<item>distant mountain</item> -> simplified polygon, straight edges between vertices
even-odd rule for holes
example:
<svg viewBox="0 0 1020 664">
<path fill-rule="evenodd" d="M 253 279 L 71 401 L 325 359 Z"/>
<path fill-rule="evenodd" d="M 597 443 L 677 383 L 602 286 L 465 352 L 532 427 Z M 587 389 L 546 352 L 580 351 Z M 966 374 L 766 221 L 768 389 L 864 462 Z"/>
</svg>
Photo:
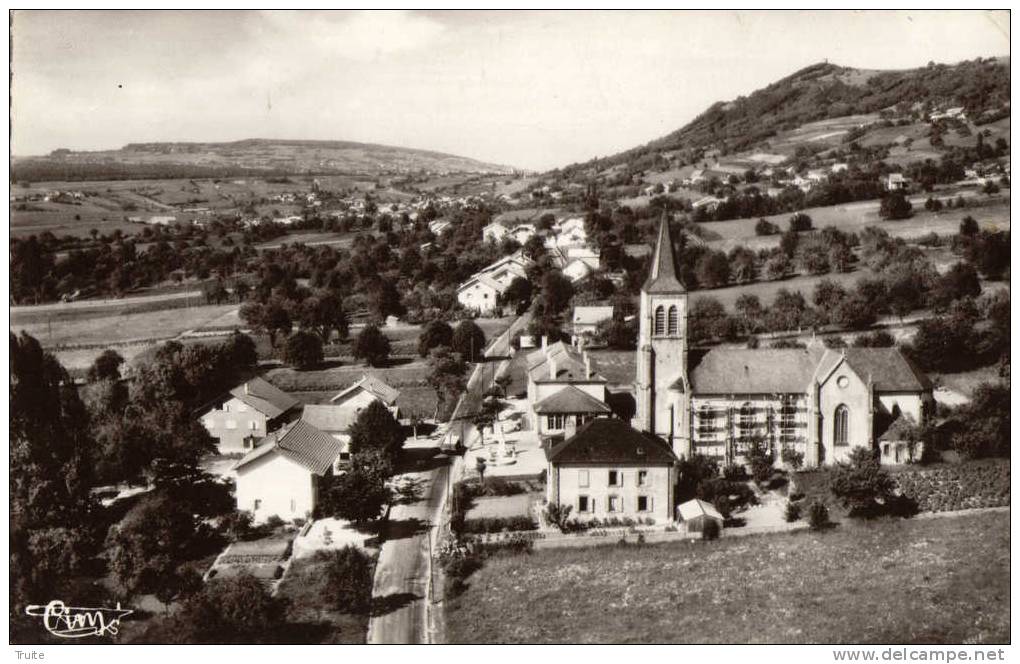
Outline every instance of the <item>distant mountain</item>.
<svg viewBox="0 0 1020 664">
<path fill-rule="evenodd" d="M 979 126 L 1010 116 L 1010 80 L 1009 57 L 979 59 L 951 65 L 934 64 L 911 70 L 861 70 L 825 63 L 811 65 L 762 89 L 728 102 L 717 102 L 684 127 L 642 146 L 608 157 L 566 167 L 562 171 L 588 170 L 594 165 L 601 169 L 621 164 L 636 168 L 652 166 L 662 153 L 687 151 L 688 163 L 700 159 L 702 150 L 719 150 L 723 155 L 755 149 L 769 149 L 776 138 L 807 124 L 837 118 L 874 114 L 902 122 L 923 120 L 927 113 L 962 106 L 970 123 Z"/>
<path fill-rule="evenodd" d="M 405 173 L 504 173 L 512 171 L 510 167 L 487 163 L 464 157 L 432 151 L 346 141 L 248 139 L 232 142 L 216 143 L 178 142 L 132 143 L 117 150 L 87 151 L 56 150 L 44 157 L 13 158 L 12 175 L 17 180 L 70 180 L 169 177 L 206 177 L 263 174 L 272 175 L 295 174 L 357 174 L 369 176 Z"/>
</svg>

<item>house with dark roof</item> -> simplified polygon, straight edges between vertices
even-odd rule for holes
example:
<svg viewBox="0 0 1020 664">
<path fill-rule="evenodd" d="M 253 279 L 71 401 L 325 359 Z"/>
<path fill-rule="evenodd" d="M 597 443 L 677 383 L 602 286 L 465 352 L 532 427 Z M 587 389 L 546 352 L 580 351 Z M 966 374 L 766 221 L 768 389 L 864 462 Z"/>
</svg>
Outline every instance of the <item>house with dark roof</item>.
<svg viewBox="0 0 1020 664">
<path fill-rule="evenodd" d="M 869 348 L 827 349 L 816 339 L 805 348 L 773 349 L 713 348 L 693 362 L 687 347 L 687 292 L 680 278 L 668 220 L 663 217 L 648 279 L 641 292 L 637 368 L 635 382 L 637 407 L 634 422 L 637 429 L 667 438 L 678 456 L 705 455 L 725 464 L 744 464 L 751 445 L 763 440 L 775 453 L 778 465 L 800 457 L 807 468 L 846 460 L 855 446 L 880 451 L 883 463 L 902 463 L 920 455 L 909 423 L 924 424 L 933 406 L 932 383 L 898 348 Z"/>
<path fill-rule="evenodd" d="M 217 439 L 217 447 L 220 454 L 233 454 L 244 453 L 252 449 L 257 441 L 295 417 L 300 403 L 297 399 L 279 389 L 261 377 L 255 377 L 235 387 L 202 410 L 200 420 L 212 437 Z"/>
<path fill-rule="evenodd" d="M 574 415 L 583 414 L 582 422 L 597 414 L 601 411 L 591 410 L 593 400 L 605 404 L 607 400 L 606 386 L 608 380 L 599 374 L 589 355 L 563 342 L 559 342 L 549 345 L 543 336 L 542 346 L 527 355 L 527 393 L 529 412 L 533 430 L 548 433 L 563 431 L 569 421 L 576 425 L 576 418 L 560 418 L 564 411 L 540 413 L 537 409 L 539 404 L 546 403 L 545 407 L 582 407 L 588 409 L 582 412 L 574 410 Z M 575 388 L 555 400 L 549 399 L 569 387 Z M 586 393 L 588 400 L 578 396 L 576 392 Z"/>
<path fill-rule="evenodd" d="M 309 517 L 318 503 L 321 482 L 339 470 L 339 460 L 344 445 L 340 440 L 303 420 L 299 420 L 263 438 L 256 447 L 233 466 L 237 476 L 236 489 L 237 509 L 252 512 L 255 522 L 262 522 L 274 515 L 286 520 Z"/>
<path fill-rule="evenodd" d="M 330 399 L 330 405 L 341 407 L 351 412 L 355 419 L 360 411 L 374 401 L 379 401 L 389 409 L 396 419 L 400 419 L 400 413 L 398 405 L 400 391 L 373 374 L 365 374 L 359 381 L 341 391 Z"/>
<path fill-rule="evenodd" d="M 666 441 L 635 429 L 626 422 L 616 418 L 599 418 L 591 421 L 563 440 L 549 444 L 545 449 L 547 464 L 546 498 L 549 504 L 572 505 L 572 514 L 581 520 L 614 518 L 652 519 L 661 524 L 671 521 L 678 459 Z"/>
</svg>

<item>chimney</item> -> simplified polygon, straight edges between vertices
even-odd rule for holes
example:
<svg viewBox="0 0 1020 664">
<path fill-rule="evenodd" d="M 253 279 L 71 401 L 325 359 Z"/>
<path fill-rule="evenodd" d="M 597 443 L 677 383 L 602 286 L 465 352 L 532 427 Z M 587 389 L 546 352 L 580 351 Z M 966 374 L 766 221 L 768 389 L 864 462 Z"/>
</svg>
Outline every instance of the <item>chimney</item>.
<svg viewBox="0 0 1020 664">
<path fill-rule="evenodd" d="M 249 396 L 250 392 L 249 384 L 247 381 L 244 385 L 244 394 Z"/>
<path fill-rule="evenodd" d="M 550 379 L 555 379 L 557 375 L 558 371 L 557 363 L 555 358 L 549 358 L 548 362 L 550 370 Z"/>
<path fill-rule="evenodd" d="M 546 350 L 547 346 L 547 339 L 546 335 L 542 335 L 541 338 L 541 346 L 542 350 Z"/>
<path fill-rule="evenodd" d="M 565 416 L 564 429 L 564 435 L 565 439 L 569 439 L 575 435 L 577 430 L 576 419 L 577 416 L 569 414 Z"/>
<path fill-rule="evenodd" d="M 584 351 L 583 358 L 585 370 L 585 379 L 589 381 L 592 377 L 592 370 L 591 359 L 588 353 Z"/>
</svg>

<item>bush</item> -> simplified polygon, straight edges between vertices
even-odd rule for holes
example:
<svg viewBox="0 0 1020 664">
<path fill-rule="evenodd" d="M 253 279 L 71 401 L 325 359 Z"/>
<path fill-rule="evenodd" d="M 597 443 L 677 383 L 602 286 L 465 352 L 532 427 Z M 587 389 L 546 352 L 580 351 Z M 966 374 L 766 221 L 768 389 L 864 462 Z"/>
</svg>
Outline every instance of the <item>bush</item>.
<svg viewBox="0 0 1020 664">
<path fill-rule="evenodd" d="M 529 516 L 516 516 L 512 517 L 493 517 L 466 519 L 462 531 L 465 534 L 488 533 L 497 533 L 505 531 L 529 531 L 537 529 L 537 525 Z"/>
<path fill-rule="evenodd" d="M 702 539 L 708 541 L 719 539 L 720 533 L 720 527 L 717 521 L 713 519 L 709 519 L 705 521 L 702 531 Z"/>
<path fill-rule="evenodd" d="M 745 481 L 748 477 L 746 469 L 744 466 L 736 464 L 729 464 L 723 470 L 723 476 L 726 480 L 735 482 L 740 481 Z"/>
<path fill-rule="evenodd" d="M 830 478 L 830 485 L 833 495 L 840 499 L 851 515 L 869 515 L 877 513 L 893 494 L 895 486 L 889 475 L 881 467 L 872 450 L 858 446 L 852 451 L 847 462 L 840 462 L 832 468 Z"/>
<path fill-rule="evenodd" d="M 810 216 L 804 213 L 796 213 L 789 219 L 789 230 L 795 232 L 801 232 L 811 230 L 813 227 L 813 222 Z"/>
<path fill-rule="evenodd" d="M 235 542 L 246 539 L 252 533 L 253 516 L 250 511 L 237 510 L 224 516 L 220 522 L 222 531 L 228 539 Z"/>
<path fill-rule="evenodd" d="M 809 525 L 812 530 L 820 530 L 824 529 L 830 525 L 829 514 L 828 509 L 824 503 L 816 500 L 809 506 Z"/>
<path fill-rule="evenodd" d="M 792 469 L 797 470 L 803 466 L 804 454 L 790 447 L 785 447 L 781 453 L 781 458 L 783 462 L 791 467 Z"/>
<path fill-rule="evenodd" d="M 802 515 L 801 512 L 801 504 L 791 501 L 787 503 L 784 514 L 785 521 L 791 523 L 800 519 Z"/>
<path fill-rule="evenodd" d="M 265 524 L 266 528 L 273 530 L 283 527 L 285 523 L 282 518 L 275 514 L 270 516 L 266 519 Z"/>
<path fill-rule="evenodd" d="M 758 236 L 767 236 L 779 234 L 780 230 L 777 225 L 761 217 L 755 225 L 755 234 Z"/>
<path fill-rule="evenodd" d="M 544 515 L 548 523 L 557 527 L 563 532 L 567 532 L 566 527 L 572 509 L 572 505 L 555 504 L 551 503 L 545 509 Z"/>
<path fill-rule="evenodd" d="M 346 613 L 366 613 L 371 606 L 373 579 L 373 566 L 371 558 L 366 553 L 354 546 L 346 546 L 340 550 L 329 552 L 320 552 L 318 555 L 326 559 L 327 563 L 325 571 L 326 581 L 322 590 L 324 599 L 337 610 Z"/>
</svg>

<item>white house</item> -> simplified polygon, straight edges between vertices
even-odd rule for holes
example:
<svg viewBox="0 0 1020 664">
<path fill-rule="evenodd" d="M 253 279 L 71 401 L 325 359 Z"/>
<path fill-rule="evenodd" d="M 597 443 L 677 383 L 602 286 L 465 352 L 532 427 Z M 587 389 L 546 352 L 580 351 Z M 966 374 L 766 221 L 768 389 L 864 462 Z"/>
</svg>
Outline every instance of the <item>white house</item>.
<svg viewBox="0 0 1020 664">
<path fill-rule="evenodd" d="M 263 522 L 274 515 L 286 520 L 310 517 L 317 506 L 322 479 L 333 475 L 338 469 L 338 461 L 343 449 L 341 441 L 303 421 L 298 421 L 265 438 L 233 467 L 237 475 L 236 500 L 238 509 L 252 512 L 255 522 Z"/>
<path fill-rule="evenodd" d="M 374 401 L 379 401 L 388 408 L 395 418 L 400 419 L 400 412 L 397 403 L 400 395 L 400 391 L 390 386 L 377 377 L 371 374 L 365 374 L 358 382 L 341 391 L 330 399 L 330 403 L 334 406 L 343 407 L 353 411 L 355 415 Z"/>
<path fill-rule="evenodd" d="M 887 176 L 886 183 L 886 188 L 888 191 L 903 190 L 908 188 L 909 182 L 902 173 L 891 173 Z"/>
<path fill-rule="evenodd" d="M 527 398 L 533 429 L 542 434 L 561 432 L 571 425 L 577 425 L 576 418 L 550 418 L 553 412 L 540 413 L 539 404 L 568 387 L 572 387 L 585 393 L 595 401 L 605 404 L 607 400 L 607 379 L 598 374 L 589 355 L 560 342 L 548 346 L 543 336 L 543 347 L 527 355 Z M 596 415 L 605 412 L 600 408 L 594 407 L 580 412 L 586 415 Z"/>
<path fill-rule="evenodd" d="M 508 235 L 509 231 L 501 222 L 493 222 L 482 228 L 482 234 L 483 242 L 488 241 L 499 243 Z"/>
<path fill-rule="evenodd" d="M 203 409 L 200 419 L 210 435 L 217 440 L 217 448 L 220 454 L 236 454 L 250 451 L 257 441 L 284 423 L 300 404 L 298 400 L 273 385 L 261 377 L 254 377 L 223 395 Z"/>
<path fill-rule="evenodd" d="M 484 274 L 476 274 L 458 288 L 457 295 L 458 301 L 465 309 L 477 311 L 481 315 L 490 315 L 497 310 L 499 298 L 508 286 L 499 282 Z"/>
<path fill-rule="evenodd" d="M 573 335 L 575 342 L 582 337 L 588 337 L 595 333 L 598 325 L 603 322 L 612 318 L 614 309 L 610 304 L 605 306 L 576 306 L 574 309 L 573 320 Z"/>
<path fill-rule="evenodd" d="M 429 229 L 433 234 L 438 236 L 444 233 L 451 226 L 451 222 L 445 219 L 436 219 L 429 223 Z"/>
</svg>

